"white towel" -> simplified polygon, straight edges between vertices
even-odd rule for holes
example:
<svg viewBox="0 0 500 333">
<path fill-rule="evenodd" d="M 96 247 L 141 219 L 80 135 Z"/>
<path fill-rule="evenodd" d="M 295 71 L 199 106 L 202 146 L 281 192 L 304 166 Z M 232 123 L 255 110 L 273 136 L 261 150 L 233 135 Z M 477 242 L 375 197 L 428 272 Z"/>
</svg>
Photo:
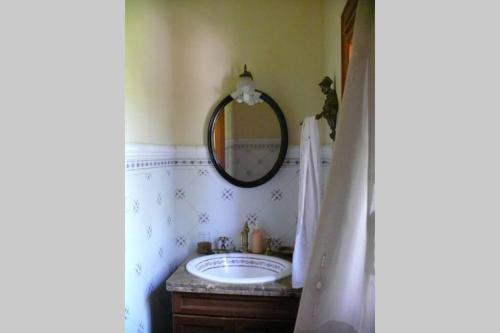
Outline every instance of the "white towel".
<svg viewBox="0 0 500 333">
<path fill-rule="evenodd" d="M 298 217 L 292 268 L 292 288 L 302 288 L 306 279 L 317 225 L 317 221 L 319 216 L 321 194 L 320 183 L 320 147 L 319 134 L 317 122 L 314 117 L 307 117 L 303 122 L 301 131 L 300 154 L 299 189 L 298 212 Z"/>
</svg>

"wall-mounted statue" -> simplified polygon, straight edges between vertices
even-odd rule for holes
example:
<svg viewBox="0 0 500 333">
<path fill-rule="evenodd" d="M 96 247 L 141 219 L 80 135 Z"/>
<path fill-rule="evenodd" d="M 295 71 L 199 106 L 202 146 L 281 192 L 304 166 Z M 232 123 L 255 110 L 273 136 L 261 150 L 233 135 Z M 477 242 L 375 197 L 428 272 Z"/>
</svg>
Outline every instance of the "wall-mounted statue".
<svg viewBox="0 0 500 333">
<path fill-rule="evenodd" d="M 321 90 L 325 95 L 326 97 L 322 112 L 316 115 L 316 119 L 325 118 L 327 121 L 331 129 L 330 137 L 335 141 L 336 127 L 337 117 L 339 106 L 335 85 L 333 80 L 327 76 L 319 83 Z M 331 87 L 332 83 L 334 84 L 333 89 Z"/>
</svg>

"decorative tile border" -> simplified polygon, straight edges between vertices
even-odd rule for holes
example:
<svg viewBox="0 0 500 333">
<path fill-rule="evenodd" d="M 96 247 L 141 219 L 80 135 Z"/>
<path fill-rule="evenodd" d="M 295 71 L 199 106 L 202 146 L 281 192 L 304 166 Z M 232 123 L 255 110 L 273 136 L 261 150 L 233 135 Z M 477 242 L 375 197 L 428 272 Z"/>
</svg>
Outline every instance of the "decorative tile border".
<svg viewBox="0 0 500 333">
<path fill-rule="evenodd" d="M 211 166 L 212 164 L 211 160 L 191 159 L 176 159 L 168 160 L 162 159 L 164 160 L 131 160 L 125 162 L 125 167 L 126 171 L 143 170 L 156 169 L 161 168 L 181 166 Z"/>
<path fill-rule="evenodd" d="M 142 144 L 126 144 L 125 149 L 125 172 L 161 169 L 172 167 L 179 167 L 212 166 L 212 162 L 209 157 L 207 146 L 166 146 Z M 299 146 L 289 146 L 287 154 L 282 167 L 297 167 L 300 163 Z M 322 147 L 321 156 L 321 161 L 322 165 L 327 165 L 331 162 L 333 151 L 331 145 L 326 145 Z M 208 171 L 200 171 L 200 175 L 206 175 Z"/>
</svg>

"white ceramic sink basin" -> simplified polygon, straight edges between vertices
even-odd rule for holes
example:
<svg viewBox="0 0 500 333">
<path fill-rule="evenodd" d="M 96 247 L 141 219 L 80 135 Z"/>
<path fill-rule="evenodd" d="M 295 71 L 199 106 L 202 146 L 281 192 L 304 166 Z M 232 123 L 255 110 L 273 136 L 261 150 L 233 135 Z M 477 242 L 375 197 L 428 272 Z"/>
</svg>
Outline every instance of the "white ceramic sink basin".
<svg viewBox="0 0 500 333">
<path fill-rule="evenodd" d="M 244 253 L 228 253 L 226 254 L 217 254 L 198 257 L 188 262 L 186 268 L 188 272 L 198 277 L 208 280 L 218 282 L 238 284 L 248 284 L 272 282 L 291 275 L 291 263 L 286 260 L 270 256 Z"/>
</svg>

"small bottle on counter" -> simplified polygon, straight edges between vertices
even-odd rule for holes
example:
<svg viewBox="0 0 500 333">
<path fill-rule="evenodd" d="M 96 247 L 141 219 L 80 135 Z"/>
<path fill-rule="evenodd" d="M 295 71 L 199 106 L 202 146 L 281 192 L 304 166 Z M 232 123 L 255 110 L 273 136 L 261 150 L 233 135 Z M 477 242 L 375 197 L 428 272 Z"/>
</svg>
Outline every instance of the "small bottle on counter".
<svg viewBox="0 0 500 333">
<path fill-rule="evenodd" d="M 257 223 L 256 223 L 255 227 L 253 230 L 251 240 L 252 238 L 252 252 L 255 253 L 260 254 L 264 252 L 266 247 L 265 244 L 265 235 L 264 231 L 260 228 L 259 227 Z"/>
<path fill-rule="evenodd" d="M 245 222 L 244 228 L 243 229 L 240 234 L 241 240 L 241 249 L 240 247 L 241 252 L 245 253 L 249 252 L 249 230 L 248 223 Z"/>
</svg>

